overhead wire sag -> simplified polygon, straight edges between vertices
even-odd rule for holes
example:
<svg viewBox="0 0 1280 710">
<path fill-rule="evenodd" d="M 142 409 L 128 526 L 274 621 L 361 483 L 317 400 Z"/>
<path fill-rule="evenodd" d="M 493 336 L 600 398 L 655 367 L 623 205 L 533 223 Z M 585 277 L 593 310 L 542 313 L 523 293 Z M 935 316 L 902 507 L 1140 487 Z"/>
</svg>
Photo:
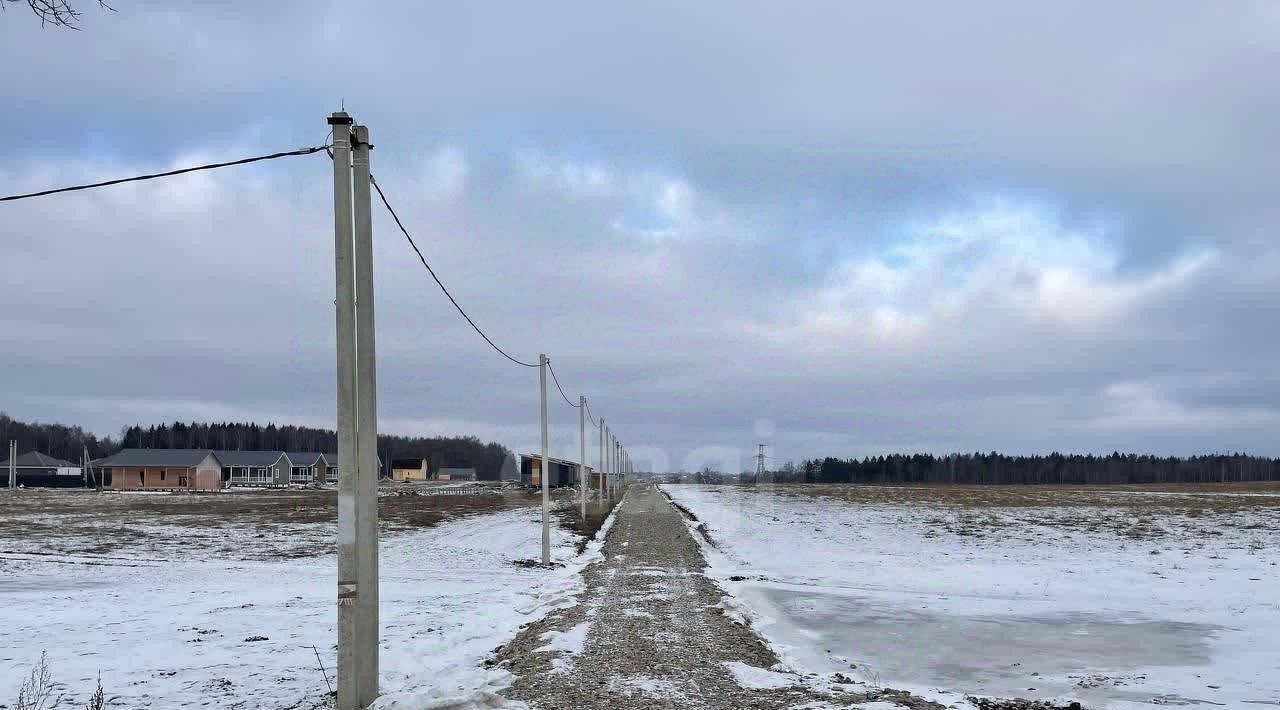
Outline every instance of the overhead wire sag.
<svg viewBox="0 0 1280 710">
<path fill-rule="evenodd" d="M 582 405 L 573 403 L 567 396 L 560 384 L 549 359 L 548 358 L 547 366 L 551 373 L 554 383 L 555 381 L 556 386 L 565 402 L 572 407 L 577 408 Z"/>
<path fill-rule="evenodd" d="M 445 286 L 430 265 L 395 211 L 392 207 L 376 179 L 370 174 L 370 181 L 381 200 L 423 265 L 458 312 L 485 341 L 501 355 L 515 364 L 527 367 L 539 367 L 534 363 L 524 362 L 512 356 L 496 344 L 474 321 L 465 311 Z"/>
</svg>

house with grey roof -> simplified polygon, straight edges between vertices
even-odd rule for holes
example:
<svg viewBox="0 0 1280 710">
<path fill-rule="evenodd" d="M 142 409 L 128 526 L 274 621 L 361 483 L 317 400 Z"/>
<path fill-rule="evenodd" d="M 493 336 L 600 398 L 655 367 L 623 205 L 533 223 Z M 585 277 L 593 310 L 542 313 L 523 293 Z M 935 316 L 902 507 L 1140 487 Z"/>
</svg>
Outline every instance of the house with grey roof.
<svg viewBox="0 0 1280 710">
<path fill-rule="evenodd" d="M 290 482 L 297 484 L 317 482 L 337 482 L 337 476 L 336 455 L 317 452 L 285 452 L 291 464 Z M 333 464 L 329 465 L 332 457 Z"/>
<path fill-rule="evenodd" d="M 29 451 L 14 458 L 14 467 L 18 486 L 29 487 L 82 487 L 84 483 L 81 467 L 77 464 L 35 451 Z M 8 487 L 10 463 L 6 458 L 0 465 L 0 487 Z"/>
<path fill-rule="evenodd" d="M 111 488 L 118 490 L 218 490 L 223 487 L 223 463 L 215 453 L 206 449 L 125 449 L 100 461 L 95 465 L 110 471 Z"/>
<path fill-rule="evenodd" d="M 286 486 L 290 483 L 292 472 L 292 462 L 284 451 L 241 451 L 219 450 L 213 452 L 221 462 L 223 478 L 232 486 Z"/>
<path fill-rule="evenodd" d="M 436 476 L 437 480 L 446 481 L 477 481 L 477 473 L 475 468 L 447 467 L 443 467 L 438 470 Z"/>
</svg>

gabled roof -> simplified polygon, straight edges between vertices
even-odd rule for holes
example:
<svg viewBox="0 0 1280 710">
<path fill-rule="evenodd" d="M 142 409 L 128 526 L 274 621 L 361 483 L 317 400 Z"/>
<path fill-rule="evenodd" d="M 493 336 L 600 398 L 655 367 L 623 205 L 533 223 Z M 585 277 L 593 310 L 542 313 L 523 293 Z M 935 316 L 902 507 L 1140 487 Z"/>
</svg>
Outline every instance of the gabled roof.
<svg viewBox="0 0 1280 710">
<path fill-rule="evenodd" d="M 286 454 L 282 451 L 240 451 L 220 450 L 214 452 L 223 465 L 230 466 L 269 467 L 275 465 L 278 460 Z"/>
<path fill-rule="evenodd" d="M 420 457 L 414 458 L 396 458 L 392 460 L 392 469 L 416 469 L 421 467 L 426 459 Z"/>
<path fill-rule="evenodd" d="M 79 464 L 74 463 L 34 451 L 30 451 L 15 457 L 15 468 L 78 468 Z M 0 463 L 0 468 L 8 469 L 10 460 L 6 459 Z"/>
<path fill-rule="evenodd" d="M 333 455 L 322 453 L 324 452 L 285 452 L 293 466 L 312 466 L 319 465 L 320 459 L 325 456 L 326 460 Z"/>
<path fill-rule="evenodd" d="M 125 449 L 98 462 L 97 465 L 106 467 L 141 466 L 195 467 L 212 454 L 218 459 L 220 458 L 210 450 L 206 449 Z"/>
</svg>

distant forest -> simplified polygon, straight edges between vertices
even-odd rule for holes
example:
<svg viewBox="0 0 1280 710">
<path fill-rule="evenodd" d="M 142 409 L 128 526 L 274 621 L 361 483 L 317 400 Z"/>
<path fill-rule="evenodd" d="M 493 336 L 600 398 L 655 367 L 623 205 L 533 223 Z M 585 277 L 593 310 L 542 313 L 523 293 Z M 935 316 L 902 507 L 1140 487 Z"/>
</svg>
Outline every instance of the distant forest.
<svg viewBox="0 0 1280 710">
<path fill-rule="evenodd" d="M 934 483 L 977 484 L 1139 484 L 1143 483 L 1273 481 L 1280 480 L 1280 467 L 1275 459 L 1238 454 L 1217 454 L 1186 457 L 1167 457 L 1114 453 L 1102 456 L 1053 453 L 1042 456 L 1009 456 L 993 452 L 942 456 L 923 454 L 881 456 L 858 459 L 821 458 L 804 461 L 800 466 L 790 465 L 770 474 L 772 480 L 817 483 Z M 743 482 L 755 482 L 756 474 L 743 474 Z"/>
<path fill-rule="evenodd" d="M 175 422 L 144 427 L 137 425 L 124 429 L 119 439 L 110 437 L 100 438 L 79 428 L 56 424 L 20 422 L 0 412 L 0 441 L 18 440 L 19 452 L 34 450 L 77 463 L 81 460 L 83 447 L 88 447 L 90 458 L 106 456 L 123 448 L 191 448 L 233 450 L 268 450 L 336 452 L 338 435 L 333 430 L 285 425 L 246 423 L 189 423 Z M 485 443 L 475 437 L 413 437 L 382 435 L 378 437 L 379 452 L 385 467 L 395 458 L 427 458 L 433 471 L 441 467 L 474 467 L 481 477 L 498 478 L 504 466 L 515 467 L 511 451 L 499 443 Z"/>
<path fill-rule="evenodd" d="M 0 413 L 0 440 L 5 448 L 1 459 L 7 458 L 8 441 L 17 440 L 19 453 L 24 453 L 33 450 L 79 464 L 86 446 L 91 458 L 98 458 L 114 452 L 120 448 L 117 442 L 109 437 L 101 439 L 77 426 L 68 426 L 59 424 L 29 423 L 16 420 L 4 413 Z"/>
</svg>

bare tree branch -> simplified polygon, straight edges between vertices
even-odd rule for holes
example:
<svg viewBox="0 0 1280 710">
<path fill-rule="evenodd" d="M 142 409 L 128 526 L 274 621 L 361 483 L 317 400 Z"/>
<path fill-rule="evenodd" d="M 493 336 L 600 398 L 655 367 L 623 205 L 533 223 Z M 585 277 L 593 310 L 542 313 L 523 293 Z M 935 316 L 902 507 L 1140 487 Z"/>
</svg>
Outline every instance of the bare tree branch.
<svg viewBox="0 0 1280 710">
<path fill-rule="evenodd" d="M 9 4 L 25 3 L 40 20 L 42 27 L 51 26 L 75 30 L 80 30 L 79 23 L 82 12 L 71 4 L 71 0 L 0 0 L 0 10 L 6 9 Z M 99 6 L 103 9 L 115 11 L 105 0 L 97 0 Z"/>
</svg>

